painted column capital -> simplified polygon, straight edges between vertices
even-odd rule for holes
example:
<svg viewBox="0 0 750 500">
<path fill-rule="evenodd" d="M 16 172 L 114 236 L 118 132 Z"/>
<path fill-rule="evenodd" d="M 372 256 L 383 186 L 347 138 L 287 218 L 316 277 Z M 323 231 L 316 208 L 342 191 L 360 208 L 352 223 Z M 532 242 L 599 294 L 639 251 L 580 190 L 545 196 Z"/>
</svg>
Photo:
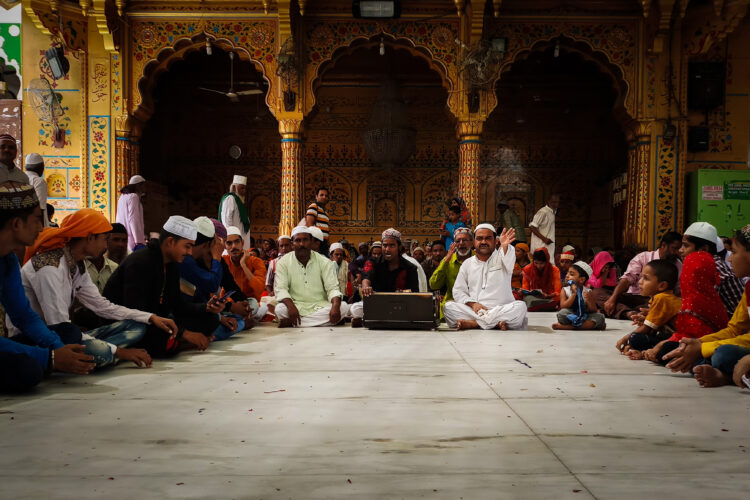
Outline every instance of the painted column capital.
<svg viewBox="0 0 750 500">
<path fill-rule="evenodd" d="M 481 141 L 481 136 L 483 129 L 484 122 L 479 120 L 474 121 L 462 121 L 457 123 L 456 130 L 457 137 L 461 143 L 469 141 L 480 143 Z"/>
<path fill-rule="evenodd" d="M 296 118 L 294 119 L 283 119 L 279 121 L 279 132 L 281 135 L 283 141 L 288 140 L 301 142 L 303 139 L 303 118 Z"/>
</svg>

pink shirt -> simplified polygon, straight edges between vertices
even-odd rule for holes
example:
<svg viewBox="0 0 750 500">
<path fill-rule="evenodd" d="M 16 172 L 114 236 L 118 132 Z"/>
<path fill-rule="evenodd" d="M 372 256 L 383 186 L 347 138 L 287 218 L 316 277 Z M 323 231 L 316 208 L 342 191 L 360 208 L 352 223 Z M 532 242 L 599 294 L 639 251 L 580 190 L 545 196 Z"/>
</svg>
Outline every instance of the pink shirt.
<svg viewBox="0 0 750 500">
<path fill-rule="evenodd" d="M 142 205 L 138 193 L 129 193 L 127 194 L 121 194 L 117 207 L 116 222 L 124 225 L 127 231 L 128 237 L 128 247 L 131 252 L 137 244 L 145 244 L 145 235 L 143 213 Z"/>
<path fill-rule="evenodd" d="M 630 284 L 628 291 L 629 294 L 640 295 L 641 291 L 639 284 L 639 280 L 641 276 L 643 268 L 651 261 L 660 259 L 659 250 L 649 251 L 640 253 L 631 260 L 626 270 L 621 279 L 626 279 Z M 682 263 L 679 259 L 673 262 L 677 266 L 678 272 L 678 278 L 682 268 Z M 679 282 L 674 291 L 676 295 L 679 295 Z"/>
</svg>

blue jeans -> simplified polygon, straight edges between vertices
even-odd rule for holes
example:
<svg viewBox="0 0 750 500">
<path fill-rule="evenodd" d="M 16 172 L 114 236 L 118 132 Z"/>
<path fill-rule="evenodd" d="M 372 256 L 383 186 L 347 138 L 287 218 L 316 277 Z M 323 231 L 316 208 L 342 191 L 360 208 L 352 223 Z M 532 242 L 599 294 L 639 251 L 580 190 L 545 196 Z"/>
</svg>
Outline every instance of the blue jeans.
<svg viewBox="0 0 750 500">
<path fill-rule="evenodd" d="M 216 341 L 224 340 L 230 337 L 234 334 L 244 329 L 245 323 L 241 316 L 234 314 L 229 314 L 228 317 L 234 318 L 237 322 L 237 329 L 233 331 L 223 325 L 220 324 L 218 328 L 212 333 Z"/>
<path fill-rule="evenodd" d="M 750 348 L 746 348 L 736 345 L 722 345 L 715 350 L 711 358 L 710 357 L 711 366 L 718 369 L 727 376 L 732 377 L 735 366 L 740 359 L 750 354 Z"/>
<path fill-rule="evenodd" d="M 144 337 L 148 325 L 131 320 L 124 320 L 91 330 L 86 333 L 96 339 L 82 341 L 86 346 L 85 353 L 93 356 L 97 367 L 101 367 L 113 364 L 115 357 L 109 345 L 112 344 L 120 348 L 125 348 L 135 344 Z"/>
</svg>

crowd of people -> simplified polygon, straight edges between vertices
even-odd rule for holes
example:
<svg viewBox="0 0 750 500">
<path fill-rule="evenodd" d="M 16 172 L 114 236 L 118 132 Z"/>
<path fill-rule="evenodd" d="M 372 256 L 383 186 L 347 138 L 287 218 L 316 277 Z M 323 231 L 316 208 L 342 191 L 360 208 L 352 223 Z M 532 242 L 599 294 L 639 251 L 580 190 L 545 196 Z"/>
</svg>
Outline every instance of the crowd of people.
<svg viewBox="0 0 750 500">
<path fill-rule="evenodd" d="M 228 192 L 220 200 L 216 218 L 169 216 L 158 233 L 145 234 L 143 220 L 144 177 L 135 175 L 121 191 L 115 224 L 93 209 L 84 208 L 65 217 L 57 228 L 47 218 L 41 157 L 27 157 L 27 174 L 14 166 L 16 142 L 9 136 L 0 136 L 0 298 L 6 314 L 7 337 L 0 337 L 0 391 L 27 391 L 53 370 L 83 375 L 124 360 L 148 368 L 154 358 L 166 358 L 187 350 L 203 350 L 261 322 L 275 322 L 281 328 L 343 325 L 362 327 L 367 318 L 363 298 L 382 292 L 428 292 L 440 297 L 440 316 L 450 329 L 524 330 L 530 312 L 556 311 L 556 330 L 605 330 L 607 319 L 630 320 L 634 330 L 617 341 L 616 350 L 631 359 L 657 362 L 674 371 L 691 372 L 702 387 L 733 384 L 750 386 L 750 322 L 746 284 L 750 275 L 750 224 L 724 241 L 709 222 L 692 223 L 683 234 L 668 232 L 654 251 L 594 249 L 586 255 L 569 244 L 556 251 L 553 225 L 560 197 L 553 195 L 529 224 L 530 245 L 518 214 L 504 202 L 499 205 L 500 224 L 474 224 L 463 200 L 451 199 L 437 239 L 423 246 L 407 242 L 395 227 L 383 232 L 379 241 L 352 244 L 345 240 L 331 243 L 331 223 L 326 211 L 330 191 L 322 187 L 291 234 L 256 242 L 250 233 L 250 222 L 245 204 L 246 177 L 234 176 Z"/>
</svg>

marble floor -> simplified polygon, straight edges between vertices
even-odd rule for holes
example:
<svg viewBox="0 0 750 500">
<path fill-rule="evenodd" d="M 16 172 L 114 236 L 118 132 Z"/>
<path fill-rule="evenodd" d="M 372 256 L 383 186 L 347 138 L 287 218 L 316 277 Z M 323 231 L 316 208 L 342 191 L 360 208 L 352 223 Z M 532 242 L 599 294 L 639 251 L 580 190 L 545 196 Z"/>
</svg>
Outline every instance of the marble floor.
<svg viewBox="0 0 750 500">
<path fill-rule="evenodd" d="M 150 370 L 123 365 L 85 377 L 55 375 L 29 396 L 0 398 L 0 498 L 261 498 L 265 499 L 408 498 L 462 499 L 655 498 L 747 498 L 750 479 L 750 392 L 733 387 L 701 390 L 693 380 L 648 363 L 628 360 L 614 350 L 615 341 L 629 328 L 626 322 L 609 322 L 607 332 L 552 332 L 553 313 L 534 313 L 525 332 L 375 331 L 345 327 L 284 330 L 264 325 L 212 346 L 208 352 L 185 354 L 173 361 L 158 361 Z"/>
</svg>

